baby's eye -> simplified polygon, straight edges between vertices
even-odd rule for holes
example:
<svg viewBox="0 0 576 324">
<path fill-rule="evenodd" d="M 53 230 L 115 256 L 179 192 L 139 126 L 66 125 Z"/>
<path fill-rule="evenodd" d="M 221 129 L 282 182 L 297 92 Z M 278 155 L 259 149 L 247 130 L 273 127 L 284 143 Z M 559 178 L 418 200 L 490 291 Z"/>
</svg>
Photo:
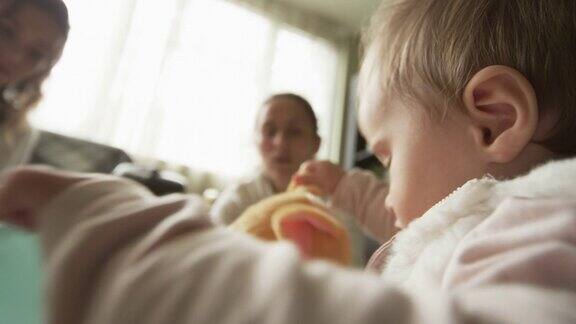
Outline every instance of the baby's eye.
<svg viewBox="0 0 576 324">
<path fill-rule="evenodd" d="M 391 164 L 391 152 L 389 142 L 383 141 L 379 141 L 376 145 L 372 146 L 372 151 L 373 153 L 378 159 L 385 168 L 389 168 Z"/>
<path fill-rule="evenodd" d="M 389 154 L 385 154 L 379 153 L 374 152 L 374 154 L 377 158 L 384 168 L 388 169 L 390 167 L 391 163 L 391 157 Z"/>
<path fill-rule="evenodd" d="M 392 160 L 390 156 L 387 157 L 383 159 L 381 159 L 381 161 L 383 165 L 386 169 L 389 169 L 391 164 L 391 162 Z"/>
</svg>

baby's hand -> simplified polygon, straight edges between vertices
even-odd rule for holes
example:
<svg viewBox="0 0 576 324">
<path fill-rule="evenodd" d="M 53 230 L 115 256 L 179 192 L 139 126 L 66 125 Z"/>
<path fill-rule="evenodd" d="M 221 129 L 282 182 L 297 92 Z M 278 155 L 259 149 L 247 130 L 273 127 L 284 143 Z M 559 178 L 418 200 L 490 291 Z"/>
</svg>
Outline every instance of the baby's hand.
<svg viewBox="0 0 576 324">
<path fill-rule="evenodd" d="M 45 167 L 32 167 L 28 166 L 15 169 L 2 175 L 2 180 L 0 184 L 0 222 L 8 223 L 26 230 L 35 230 L 38 224 L 37 220 L 37 216 L 41 209 L 57 195 L 70 186 L 78 182 L 86 179 L 90 177 L 89 175 L 59 171 Z"/>
<path fill-rule="evenodd" d="M 311 186 L 319 188 L 323 195 L 332 195 L 343 176 L 344 176 L 345 172 L 340 166 L 328 161 L 308 161 L 303 163 L 297 172 L 293 177 L 293 181 L 296 185 Z"/>
</svg>

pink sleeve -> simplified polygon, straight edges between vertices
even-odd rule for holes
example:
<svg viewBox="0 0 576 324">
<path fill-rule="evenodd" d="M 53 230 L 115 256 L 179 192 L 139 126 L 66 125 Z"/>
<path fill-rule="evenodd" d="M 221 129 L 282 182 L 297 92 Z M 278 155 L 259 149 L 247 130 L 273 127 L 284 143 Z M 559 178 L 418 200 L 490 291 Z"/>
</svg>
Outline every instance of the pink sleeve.
<svg viewBox="0 0 576 324">
<path fill-rule="evenodd" d="M 511 198 L 502 203 L 490 217 L 467 236 L 458 248 L 445 278 L 446 288 L 468 288 L 482 286 L 489 284 L 525 284 L 576 291 L 576 202 L 554 199 L 533 199 Z"/>
<path fill-rule="evenodd" d="M 46 276 L 46 291 L 47 323 L 53 324 L 76 323 L 83 323 L 93 295 L 97 293 L 108 278 L 114 259 L 120 259 L 128 263 L 133 262 L 163 243 L 182 233 L 210 227 L 212 223 L 205 217 L 199 217 L 208 214 L 201 198 L 173 195 L 157 198 L 142 186 L 134 182 L 118 178 L 99 175 L 90 180 L 80 182 L 64 191 L 43 208 L 39 230 L 42 246 Z M 121 323 L 117 322 L 103 321 L 99 323 Z"/>
<path fill-rule="evenodd" d="M 347 213 L 352 215 L 360 225 L 364 231 L 368 233 L 382 243 L 387 241 L 398 231 L 394 225 L 395 219 L 389 215 L 387 215 L 384 203 L 388 192 L 388 187 L 386 183 L 378 178 L 370 172 L 358 170 L 350 170 L 339 183 L 332 198 L 332 203 L 333 207 L 340 209 Z"/>
<path fill-rule="evenodd" d="M 57 197 L 42 213 L 41 232 L 47 252 L 48 324 L 91 324 L 114 323 L 132 324 L 237 323 L 332 323 L 336 324 L 359 323 L 371 324 L 382 323 L 410 324 L 421 323 L 576 323 L 574 282 L 562 282 L 567 285 L 559 290 L 553 281 L 546 285 L 503 285 L 494 280 L 487 280 L 493 284 L 444 292 L 426 289 L 410 291 L 385 284 L 376 276 L 340 268 L 321 262 L 301 263 L 297 249 L 287 243 L 267 244 L 222 228 L 210 228 L 202 201 L 198 197 L 174 196 L 156 198 L 124 181 L 94 181 L 80 184 Z M 472 240 L 471 245 L 462 251 L 463 262 L 472 268 L 455 270 L 454 287 L 473 278 L 481 278 L 484 262 L 490 263 L 490 257 L 475 266 L 474 259 L 483 249 L 476 250 Z M 567 260 L 559 278 L 568 279 L 569 271 L 575 272 L 570 262 L 575 255 L 566 253 Z M 574 247 L 572 234 L 570 241 L 548 237 L 550 243 L 564 245 L 569 249 Z M 570 227 L 574 231 L 574 221 L 563 221 L 559 225 Z M 557 230 L 545 229 L 545 233 L 569 233 L 552 226 Z M 564 217 L 574 215 L 570 213 L 551 214 Z M 556 266 L 562 265 L 552 254 Z"/>
</svg>

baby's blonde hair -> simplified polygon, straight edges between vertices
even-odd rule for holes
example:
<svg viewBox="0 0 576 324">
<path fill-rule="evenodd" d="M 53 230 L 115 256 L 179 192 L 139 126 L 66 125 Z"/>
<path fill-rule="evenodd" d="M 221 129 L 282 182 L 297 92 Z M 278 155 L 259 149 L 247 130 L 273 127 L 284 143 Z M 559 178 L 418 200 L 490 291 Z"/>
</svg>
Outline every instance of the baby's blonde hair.
<svg viewBox="0 0 576 324">
<path fill-rule="evenodd" d="M 572 0 L 405 0 L 394 3 L 385 0 L 373 18 L 369 31 L 365 33 L 364 43 L 367 55 L 363 63 L 360 81 L 360 91 L 367 89 L 367 83 L 380 82 L 382 101 L 393 97 L 416 101 L 423 106 L 432 107 L 431 112 L 438 114 L 450 112 L 442 109 L 448 107 L 463 107 L 462 96 L 465 87 L 475 73 L 490 65 L 505 65 L 518 70 L 530 81 L 535 90 L 541 115 L 551 110 L 559 117 L 556 126 L 543 144 L 556 153 L 576 154 L 576 1 Z M 420 91 L 424 87 L 439 98 L 432 98 Z"/>
</svg>

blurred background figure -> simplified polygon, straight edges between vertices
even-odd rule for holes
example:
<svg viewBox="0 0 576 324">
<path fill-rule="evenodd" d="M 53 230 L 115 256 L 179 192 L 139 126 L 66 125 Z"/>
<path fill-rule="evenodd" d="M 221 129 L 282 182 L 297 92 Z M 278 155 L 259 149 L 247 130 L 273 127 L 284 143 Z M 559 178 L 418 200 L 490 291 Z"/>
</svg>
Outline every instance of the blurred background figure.
<svg viewBox="0 0 576 324">
<path fill-rule="evenodd" d="M 280 93 L 272 96 L 265 100 L 258 113 L 255 124 L 255 135 L 260 163 L 259 169 L 252 175 L 226 188 L 215 202 L 211 210 L 211 217 L 213 222 L 220 225 L 230 225 L 249 207 L 275 194 L 285 192 L 293 176 L 304 162 L 314 159 L 320 147 L 321 139 L 318 133 L 318 121 L 313 109 L 309 102 L 301 96 L 291 93 Z M 351 238 L 352 244 L 353 265 L 360 266 L 364 263 L 364 251 L 366 239 L 354 221 L 339 210 L 334 210 L 334 215 L 343 222 Z"/>
<path fill-rule="evenodd" d="M 0 170 L 4 171 L 13 167 L 30 162 L 35 153 L 40 136 L 39 132 L 31 127 L 28 122 L 28 113 L 42 98 L 42 85 L 61 55 L 69 30 L 67 9 L 61 0 L 1 0 L 0 5 Z M 41 304 L 41 276 L 39 251 L 35 237 L 0 226 L 0 323 L 42 323 Z"/>
<path fill-rule="evenodd" d="M 303 162 L 314 158 L 320 146 L 321 140 L 318 134 L 317 119 L 311 106 L 307 100 L 295 94 L 276 94 L 266 100 L 260 110 L 256 120 L 255 132 L 256 144 L 261 162 L 261 169 L 256 171 L 256 175 L 226 189 L 215 203 L 212 209 L 212 218 L 216 224 L 228 225 L 237 219 L 246 208 L 276 193 L 285 191 L 292 176 L 298 169 Z"/>
</svg>

